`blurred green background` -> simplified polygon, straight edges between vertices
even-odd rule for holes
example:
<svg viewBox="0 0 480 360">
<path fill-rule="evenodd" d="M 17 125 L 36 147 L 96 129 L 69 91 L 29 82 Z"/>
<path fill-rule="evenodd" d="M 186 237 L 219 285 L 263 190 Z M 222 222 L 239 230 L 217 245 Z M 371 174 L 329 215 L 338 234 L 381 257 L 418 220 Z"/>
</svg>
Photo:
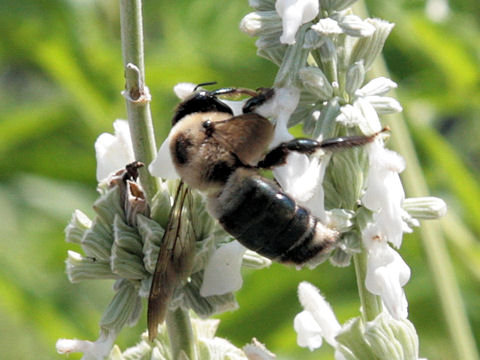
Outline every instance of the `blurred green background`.
<svg viewBox="0 0 480 360">
<path fill-rule="evenodd" d="M 57 338 L 97 339 L 99 318 L 113 295 L 110 282 L 95 281 L 72 285 L 66 279 L 64 261 L 68 249 L 79 250 L 64 242 L 63 230 L 76 207 L 92 216 L 91 205 L 96 196 L 94 140 L 102 132 L 112 132 L 113 119 L 125 117 L 125 105 L 120 93 L 124 85 L 120 41 L 118 2 L 113 0 L 0 0 L 0 359 L 62 359 L 54 350 Z M 392 76 L 399 86 L 398 91 L 421 164 L 433 195 L 443 197 L 449 205 L 449 215 L 442 223 L 475 338 L 480 337 L 480 247 L 477 238 L 480 234 L 480 25 L 480 2 L 476 0 L 452 0 L 449 16 L 443 22 L 434 22 L 425 15 L 425 1 L 403 0 L 388 2 L 371 0 L 367 2 L 371 15 L 397 23 L 383 52 Z M 277 67 L 255 55 L 254 40 L 238 31 L 239 20 L 250 11 L 246 0 L 215 1 L 199 0 L 145 0 L 146 78 L 153 97 L 151 105 L 159 144 L 168 131 L 172 110 L 177 100 L 171 90 L 180 81 L 201 82 L 216 80 L 221 86 L 261 87 L 271 85 Z M 327 263 L 312 271 L 299 271 L 279 265 L 260 271 L 246 273 L 244 288 L 236 294 L 241 309 L 223 315 L 219 333 L 241 347 L 255 336 L 282 359 L 330 359 L 334 356 L 328 345 L 313 353 L 296 345 L 293 318 L 301 309 L 295 295 L 299 281 L 308 280 L 320 288 L 342 322 L 358 314 L 359 305 L 353 267 L 338 269 Z M 430 359 L 451 359 L 455 357 L 417 231 L 406 236 L 400 252 L 412 270 L 412 278 L 406 287 L 411 320 L 419 332 L 421 355 Z M 124 329 L 117 342 L 123 349 L 136 343 L 146 323 L 144 315 L 136 327 Z"/>
</svg>

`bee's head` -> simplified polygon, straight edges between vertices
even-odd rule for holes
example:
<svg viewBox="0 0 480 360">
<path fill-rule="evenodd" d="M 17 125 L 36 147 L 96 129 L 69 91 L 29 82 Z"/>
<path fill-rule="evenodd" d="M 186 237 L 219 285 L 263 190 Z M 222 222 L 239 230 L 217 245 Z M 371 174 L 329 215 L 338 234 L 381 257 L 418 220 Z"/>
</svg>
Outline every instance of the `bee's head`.
<svg viewBox="0 0 480 360">
<path fill-rule="evenodd" d="M 236 90 L 229 88 L 224 88 L 211 91 L 202 90 L 198 91 L 197 90 L 200 86 L 213 84 L 215 83 L 203 83 L 196 86 L 193 94 L 188 97 L 177 106 L 172 122 L 172 126 L 174 125 L 184 117 L 190 114 L 200 112 L 219 112 L 233 114 L 232 109 L 225 103 L 220 100 L 217 96 L 231 93 Z"/>
</svg>

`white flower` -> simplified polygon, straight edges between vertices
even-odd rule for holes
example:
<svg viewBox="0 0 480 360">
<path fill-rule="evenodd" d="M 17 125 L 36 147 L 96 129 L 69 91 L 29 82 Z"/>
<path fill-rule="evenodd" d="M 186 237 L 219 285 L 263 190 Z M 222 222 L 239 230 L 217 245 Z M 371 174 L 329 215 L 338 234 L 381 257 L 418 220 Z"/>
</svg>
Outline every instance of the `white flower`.
<svg viewBox="0 0 480 360">
<path fill-rule="evenodd" d="M 325 36 L 329 36 L 342 34 L 343 32 L 337 21 L 331 18 L 322 18 L 324 19 L 320 19 L 318 23 L 312 26 L 311 28 L 319 34 Z"/>
<path fill-rule="evenodd" d="M 411 230 L 407 225 L 403 219 L 410 217 L 402 207 L 405 195 L 399 174 L 405 167 L 405 163 L 402 157 L 396 153 L 385 148 L 381 139 L 377 139 L 372 143 L 368 145 L 369 159 L 369 169 L 365 194 L 362 198 L 362 203 L 370 210 L 374 211 L 374 219 L 380 231 L 380 236 L 390 242 L 396 247 L 400 247 L 402 239 L 403 232 L 411 232 Z"/>
<path fill-rule="evenodd" d="M 393 98 L 384 96 L 383 95 L 390 90 L 397 86 L 394 82 L 384 77 L 380 77 L 372 80 L 360 89 L 352 88 L 352 97 L 350 100 L 351 104 L 344 105 L 341 109 L 341 113 L 335 120 L 347 127 L 358 126 L 363 134 L 368 135 L 380 131 L 382 127 L 379 119 L 378 114 L 384 114 L 396 112 L 401 112 L 402 108 L 399 102 Z"/>
<path fill-rule="evenodd" d="M 319 292 L 317 288 L 307 282 L 303 282 L 299 284 L 298 291 L 299 300 L 305 310 L 298 314 L 294 320 L 294 327 L 297 334 L 297 344 L 302 347 L 307 347 L 311 350 L 321 347 L 323 337 L 331 346 L 336 347 L 337 343 L 335 337 L 341 329 L 341 327 L 330 306 Z"/>
<path fill-rule="evenodd" d="M 367 289 L 373 294 L 380 296 L 384 305 L 393 318 L 398 320 L 407 318 L 408 314 L 408 303 L 403 288 L 410 278 L 410 269 L 397 252 L 390 247 L 382 236 L 381 231 L 376 224 L 369 224 L 364 230 L 362 235 L 363 241 L 368 253 L 367 262 L 367 273 L 365 283 Z"/>
<path fill-rule="evenodd" d="M 293 153 L 287 157 L 287 164 L 274 169 L 274 175 L 284 191 L 291 196 L 300 204 L 308 208 L 322 223 L 327 224 L 329 220 L 324 207 L 324 192 L 322 184 L 325 173 L 330 157 L 327 156 L 322 158 L 312 157 L 310 158 L 305 155 Z"/>
<path fill-rule="evenodd" d="M 294 319 L 294 328 L 297 333 L 297 344 L 301 347 L 307 347 L 311 351 L 321 347 L 323 341 L 322 334 L 322 330 L 311 314 L 307 311 L 303 311 L 297 315 Z"/>
<path fill-rule="evenodd" d="M 360 97 L 372 96 L 379 95 L 384 95 L 393 89 L 397 88 L 397 84 L 391 80 L 387 78 L 383 77 L 379 77 L 370 81 L 361 88 L 356 91 L 356 95 Z"/>
<path fill-rule="evenodd" d="M 81 352 L 84 354 L 81 360 L 104 360 L 109 354 L 117 335 L 114 331 L 110 331 L 102 329 L 99 338 L 94 342 L 84 340 L 68 339 L 59 339 L 56 344 L 57 352 L 61 354 L 68 354 L 74 352 Z"/>
<path fill-rule="evenodd" d="M 125 167 L 125 165 L 134 161 L 135 160 L 128 122 L 125 120 L 116 120 L 113 124 L 115 134 L 105 133 L 101 134 L 97 139 L 95 143 L 95 147 L 97 163 L 97 170 L 96 175 L 99 182 L 107 178 L 111 174 Z"/>
<path fill-rule="evenodd" d="M 255 109 L 256 113 L 267 118 L 272 118 L 275 124 L 275 129 L 274 138 L 270 144 L 270 148 L 275 147 L 281 143 L 292 139 L 293 137 L 288 131 L 287 125 L 291 115 L 295 110 L 298 104 L 300 97 L 300 90 L 294 86 L 286 86 L 284 87 L 275 89 L 273 97 L 271 99 Z"/>
<path fill-rule="evenodd" d="M 339 16 L 338 21 L 339 26 L 340 26 L 345 34 L 355 37 L 367 37 L 372 35 L 375 31 L 375 27 L 367 21 L 362 20 L 361 18 L 355 15 L 351 14 L 344 15 L 344 17 L 342 13 L 338 13 L 342 16 Z"/>
<path fill-rule="evenodd" d="M 204 272 L 204 276 L 202 285 L 200 289 L 200 295 L 204 297 L 215 295 L 221 295 L 239 290 L 242 287 L 243 281 L 240 270 L 241 270 L 242 260 L 244 254 L 247 249 L 237 241 L 232 241 L 218 248 L 210 258 Z"/>
<path fill-rule="evenodd" d="M 345 34 L 355 37 L 364 37 L 371 36 L 375 31 L 375 27 L 367 21 L 362 20 L 360 17 L 351 14 L 345 15 L 343 13 L 336 13 L 331 17 L 323 18 L 317 23 L 310 28 L 320 35 L 330 37 Z"/>
<path fill-rule="evenodd" d="M 300 26 L 314 19 L 318 15 L 319 9 L 319 4 L 318 0 L 277 0 L 275 6 L 277 12 L 282 19 L 283 28 L 283 32 L 280 38 L 280 42 L 289 45 L 295 44 L 295 36 Z"/>
</svg>

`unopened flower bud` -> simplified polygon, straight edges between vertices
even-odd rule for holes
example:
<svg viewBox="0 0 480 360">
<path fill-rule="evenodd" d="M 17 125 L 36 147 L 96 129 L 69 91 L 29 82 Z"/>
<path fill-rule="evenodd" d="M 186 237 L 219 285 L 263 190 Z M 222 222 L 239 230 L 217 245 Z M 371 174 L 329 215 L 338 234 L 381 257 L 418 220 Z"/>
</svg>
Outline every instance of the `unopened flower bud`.
<svg viewBox="0 0 480 360">
<path fill-rule="evenodd" d="M 299 71 L 299 76 L 305 89 L 311 93 L 316 96 L 321 100 L 325 100 L 330 98 L 333 93 L 333 88 L 327 78 L 324 74 L 319 68 L 315 67 L 305 67 Z"/>
<path fill-rule="evenodd" d="M 402 206 L 404 210 L 408 212 L 408 214 L 414 218 L 419 219 L 436 219 L 445 216 L 447 211 L 447 206 L 445 202 L 441 199 L 436 197 L 420 197 L 416 198 L 408 198 L 404 200 Z"/>
</svg>

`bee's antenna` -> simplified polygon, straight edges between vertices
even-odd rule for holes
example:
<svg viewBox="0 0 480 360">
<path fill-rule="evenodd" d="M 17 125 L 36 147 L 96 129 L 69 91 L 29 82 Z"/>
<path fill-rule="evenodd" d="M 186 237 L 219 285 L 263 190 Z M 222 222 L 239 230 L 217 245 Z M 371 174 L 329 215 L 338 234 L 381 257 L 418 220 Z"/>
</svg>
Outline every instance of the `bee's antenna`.
<svg viewBox="0 0 480 360">
<path fill-rule="evenodd" d="M 206 82 L 198 84 L 195 86 L 194 91 L 196 91 L 199 87 L 211 85 L 217 84 L 217 82 L 215 81 L 211 81 L 213 82 Z"/>
</svg>

